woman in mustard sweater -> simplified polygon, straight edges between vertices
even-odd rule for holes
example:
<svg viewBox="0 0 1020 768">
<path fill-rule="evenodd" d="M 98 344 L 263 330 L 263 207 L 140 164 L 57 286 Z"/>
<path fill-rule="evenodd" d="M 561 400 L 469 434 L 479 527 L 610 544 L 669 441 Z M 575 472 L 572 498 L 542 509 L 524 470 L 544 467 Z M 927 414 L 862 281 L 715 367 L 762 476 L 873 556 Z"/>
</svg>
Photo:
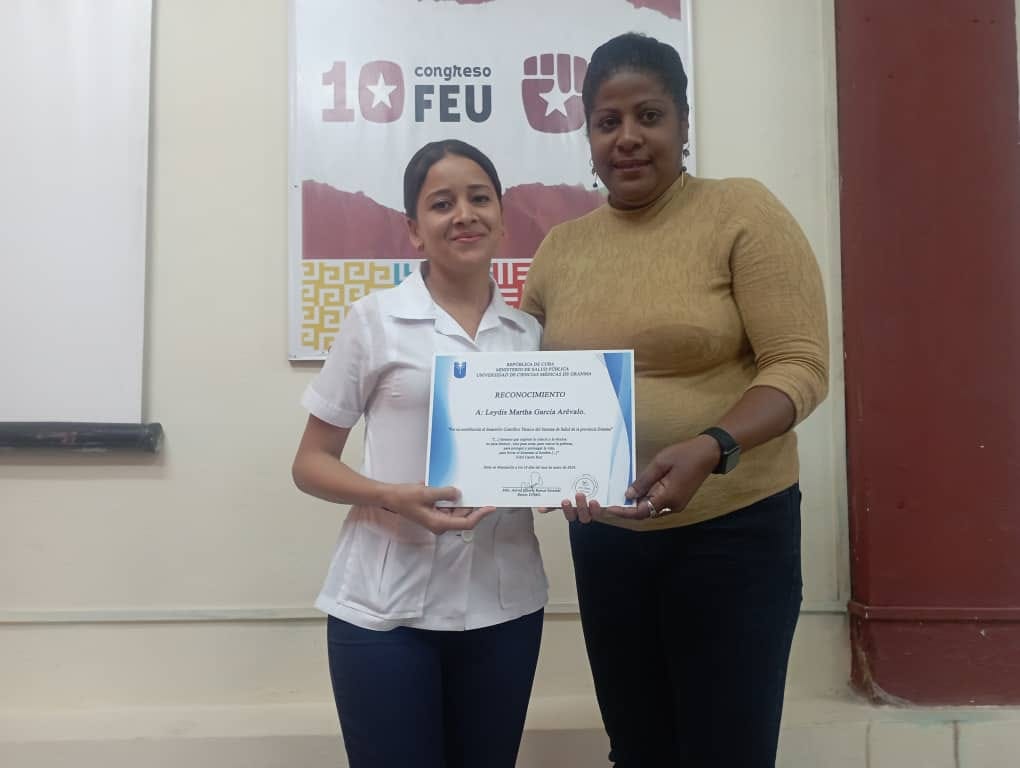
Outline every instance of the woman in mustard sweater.
<svg viewBox="0 0 1020 768">
<path fill-rule="evenodd" d="M 582 90 L 593 169 L 609 191 L 607 206 L 553 229 L 534 256 L 521 305 L 544 325 L 544 349 L 635 349 L 638 478 L 628 492 L 637 505 L 606 509 L 580 495 L 565 501 L 584 633 L 600 707 L 617 768 L 680 766 L 740 768 L 774 765 L 788 658 L 801 600 L 800 498 L 795 427 L 826 395 L 828 351 L 824 297 L 818 267 L 803 233 L 781 203 L 760 183 L 745 179 L 711 180 L 689 176 L 684 165 L 688 135 L 687 79 L 676 50 L 651 38 L 631 33 L 610 40 L 593 53 Z"/>
</svg>

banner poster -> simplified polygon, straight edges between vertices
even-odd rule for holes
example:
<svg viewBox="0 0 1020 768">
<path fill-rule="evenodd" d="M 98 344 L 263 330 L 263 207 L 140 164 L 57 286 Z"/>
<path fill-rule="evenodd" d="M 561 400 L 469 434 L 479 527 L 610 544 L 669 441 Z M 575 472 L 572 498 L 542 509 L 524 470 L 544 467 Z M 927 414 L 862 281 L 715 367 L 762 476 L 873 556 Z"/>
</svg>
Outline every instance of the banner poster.
<svg viewBox="0 0 1020 768">
<path fill-rule="evenodd" d="M 651 35 L 678 48 L 692 83 L 690 0 L 291 0 L 289 208 L 290 319 L 289 358 L 323 360 L 351 304 L 370 292 L 395 286 L 418 267 L 421 257 L 409 242 L 402 200 L 402 173 L 413 152 L 429 141 L 455 137 L 477 146 L 493 160 L 502 181 L 506 235 L 492 272 L 508 304 L 517 306 L 533 253 L 550 227 L 583 214 L 604 203 L 602 191 L 594 189 L 580 93 L 589 55 L 600 43 L 628 30 Z"/>
</svg>

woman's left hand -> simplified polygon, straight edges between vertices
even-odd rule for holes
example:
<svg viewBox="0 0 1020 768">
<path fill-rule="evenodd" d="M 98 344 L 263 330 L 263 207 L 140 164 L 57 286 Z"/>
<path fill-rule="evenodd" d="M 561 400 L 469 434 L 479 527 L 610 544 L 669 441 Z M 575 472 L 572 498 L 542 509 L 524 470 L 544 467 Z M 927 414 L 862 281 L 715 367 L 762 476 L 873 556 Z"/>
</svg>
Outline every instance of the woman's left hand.
<svg viewBox="0 0 1020 768">
<path fill-rule="evenodd" d="M 627 498 L 636 500 L 636 505 L 623 507 L 617 506 L 603 508 L 607 512 L 622 518 L 643 519 L 653 515 L 653 510 L 658 514 L 682 512 L 719 461 L 719 444 L 710 436 L 700 435 L 695 438 L 671 445 L 659 452 L 628 489 Z"/>
</svg>

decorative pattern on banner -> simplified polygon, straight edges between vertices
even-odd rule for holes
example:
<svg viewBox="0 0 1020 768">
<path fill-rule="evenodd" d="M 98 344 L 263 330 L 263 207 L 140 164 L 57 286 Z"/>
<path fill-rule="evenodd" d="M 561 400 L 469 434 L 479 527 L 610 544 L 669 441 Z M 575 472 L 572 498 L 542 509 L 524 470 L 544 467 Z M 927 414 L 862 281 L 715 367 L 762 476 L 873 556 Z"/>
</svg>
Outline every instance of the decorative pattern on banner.
<svg viewBox="0 0 1020 768">
<path fill-rule="evenodd" d="M 509 261 L 495 260 L 493 263 L 492 274 L 506 302 L 513 307 L 519 307 L 524 284 L 530 265 L 530 260 Z"/>
<path fill-rule="evenodd" d="M 692 79 L 689 0 L 459 0 L 455 2 L 421 2 L 417 0 L 292 0 L 290 217 L 291 359 L 324 358 L 352 302 L 371 292 L 397 285 L 421 259 L 408 240 L 401 176 L 408 158 L 426 142 L 453 137 L 475 145 L 492 158 L 502 181 L 505 236 L 492 267 L 507 303 L 517 306 L 533 253 L 553 225 L 586 214 L 604 201 L 593 187 L 580 93 L 591 50 L 623 30 L 644 31 L 677 47 Z"/>
<path fill-rule="evenodd" d="M 332 344 L 348 308 L 353 302 L 374 290 L 393 287 L 416 268 L 417 263 L 362 261 L 318 261 L 311 260 L 302 262 L 301 303 L 301 344 L 303 348 L 324 355 Z"/>
<path fill-rule="evenodd" d="M 375 290 L 394 287 L 419 267 L 419 262 L 383 262 L 372 260 L 305 260 L 302 265 L 301 302 L 301 343 L 304 348 L 325 355 L 335 339 L 349 306 L 358 299 Z M 519 306 L 524 283 L 530 264 L 528 260 L 514 261 L 494 260 L 491 271 L 505 301 L 512 306 Z"/>
</svg>

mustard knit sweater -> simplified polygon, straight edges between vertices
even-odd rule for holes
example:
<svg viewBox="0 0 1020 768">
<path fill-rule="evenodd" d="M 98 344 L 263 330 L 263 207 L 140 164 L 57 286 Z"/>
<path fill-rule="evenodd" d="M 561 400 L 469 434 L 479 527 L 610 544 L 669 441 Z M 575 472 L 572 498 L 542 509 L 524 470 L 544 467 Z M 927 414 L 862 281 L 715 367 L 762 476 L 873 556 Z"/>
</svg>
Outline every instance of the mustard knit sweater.
<svg viewBox="0 0 1020 768">
<path fill-rule="evenodd" d="M 770 386 L 787 394 L 795 406 L 797 423 L 806 417 L 826 395 L 828 382 L 828 343 L 824 295 L 818 266 L 806 238 L 788 211 L 761 183 L 747 179 L 707 180 L 688 176 L 684 185 L 679 178 L 658 200 L 639 210 L 621 211 L 606 205 L 585 216 L 552 228 L 535 255 L 524 290 L 521 308 L 537 317 L 544 327 L 543 349 L 631 349 L 635 350 L 637 467 L 639 471 L 664 447 L 695 436 L 726 413 L 750 386 Z M 654 529 L 690 524 L 726 514 L 784 489 L 798 480 L 797 436 L 791 431 L 743 454 L 739 467 L 727 475 L 711 475 L 684 511 L 652 520 L 630 521 L 607 516 L 603 521 L 631 528 Z"/>
</svg>

